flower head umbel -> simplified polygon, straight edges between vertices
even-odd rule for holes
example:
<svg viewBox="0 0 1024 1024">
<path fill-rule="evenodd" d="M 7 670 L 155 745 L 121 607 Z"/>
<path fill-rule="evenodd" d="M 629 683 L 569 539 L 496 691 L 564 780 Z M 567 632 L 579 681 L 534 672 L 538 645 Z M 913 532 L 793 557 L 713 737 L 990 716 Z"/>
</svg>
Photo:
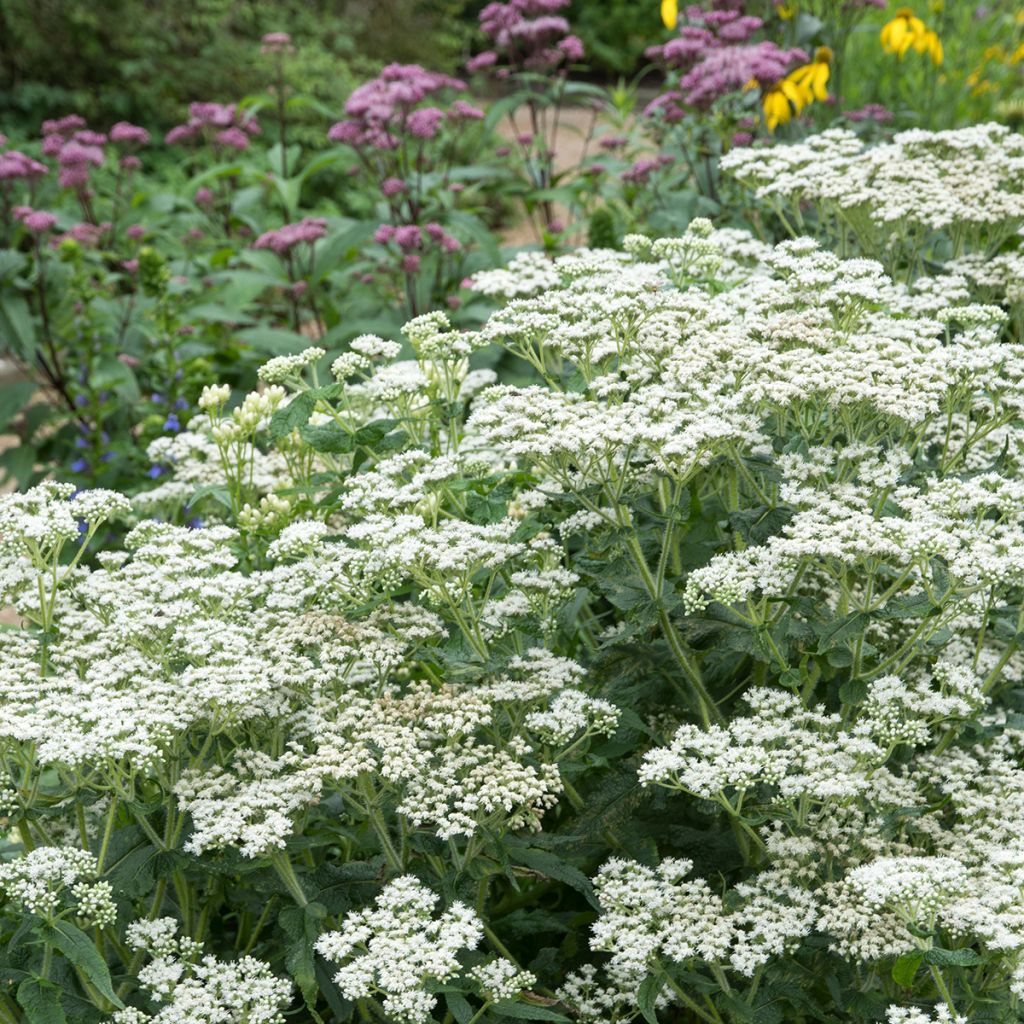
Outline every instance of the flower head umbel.
<svg viewBox="0 0 1024 1024">
<path fill-rule="evenodd" d="M 433 917 L 438 897 L 414 877 L 407 875 L 392 880 L 377 897 L 374 906 L 345 916 L 340 930 L 321 934 L 315 948 L 323 958 L 342 965 L 333 979 L 346 999 L 359 999 L 373 995 L 380 996 L 385 1013 L 404 1022 L 426 1021 L 438 999 L 427 986 L 451 979 L 461 971 L 458 953 L 475 948 L 483 937 L 483 925 L 472 909 L 456 901 L 437 917 Z"/>
</svg>

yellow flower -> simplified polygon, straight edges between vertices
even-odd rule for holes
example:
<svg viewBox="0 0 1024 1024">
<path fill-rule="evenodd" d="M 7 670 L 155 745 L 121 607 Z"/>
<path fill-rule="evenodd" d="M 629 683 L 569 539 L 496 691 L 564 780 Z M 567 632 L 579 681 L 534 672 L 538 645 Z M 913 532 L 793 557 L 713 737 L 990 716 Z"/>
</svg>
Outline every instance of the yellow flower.
<svg viewBox="0 0 1024 1024">
<path fill-rule="evenodd" d="M 926 27 L 923 21 L 909 8 L 898 9 L 894 18 L 880 30 L 880 41 L 884 52 L 895 54 L 901 59 L 912 48 L 919 53 L 927 53 L 935 65 L 942 64 L 944 56 L 942 44 L 937 34 Z"/>
<path fill-rule="evenodd" d="M 783 90 L 784 80 L 767 90 L 762 99 L 765 121 L 769 131 L 773 132 L 778 125 L 787 123 L 791 119 L 792 113 L 789 99 Z"/>
<path fill-rule="evenodd" d="M 773 132 L 778 125 L 787 123 L 794 114 L 798 115 L 815 100 L 822 102 L 828 97 L 827 84 L 830 74 L 830 62 L 833 52 L 825 46 L 816 51 L 813 62 L 794 69 L 790 74 L 767 90 L 762 98 L 762 104 L 768 129 Z"/>
<path fill-rule="evenodd" d="M 663 23 L 667 29 L 674 29 L 678 21 L 678 0 L 661 0 L 660 10 Z"/>
<path fill-rule="evenodd" d="M 944 56 L 942 44 L 937 34 L 932 30 L 927 30 L 913 42 L 913 47 L 916 52 L 923 53 L 927 53 L 930 57 L 934 65 L 938 66 L 943 63 Z"/>
<path fill-rule="evenodd" d="M 776 2 L 776 14 L 783 20 L 791 20 L 796 16 L 798 9 L 796 3 L 788 3 Z"/>
<path fill-rule="evenodd" d="M 1016 48 L 1010 56 L 1008 62 L 1011 64 L 1015 64 L 1024 61 L 1024 42 Z"/>
</svg>

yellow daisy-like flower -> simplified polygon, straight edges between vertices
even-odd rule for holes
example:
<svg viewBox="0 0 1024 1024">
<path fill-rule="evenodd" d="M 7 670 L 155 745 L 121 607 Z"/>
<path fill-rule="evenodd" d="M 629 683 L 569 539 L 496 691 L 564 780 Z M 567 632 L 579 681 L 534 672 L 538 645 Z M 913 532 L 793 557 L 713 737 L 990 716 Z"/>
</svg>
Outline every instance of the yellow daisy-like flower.
<svg viewBox="0 0 1024 1024">
<path fill-rule="evenodd" d="M 762 105 L 768 130 L 773 132 L 778 125 L 787 123 L 794 114 L 798 115 L 814 101 L 824 102 L 828 97 L 827 85 L 830 75 L 830 64 L 833 54 L 829 48 L 821 47 L 816 52 L 813 61 L 795 69 L 782 80 L 767 90 L 762 98 Z"/>
<path fill-rule="evenodd" d="M 776 2 L 776 14 L 783 20 L 792 20 L 798 12 L 798 8 L 796 3 L 784 3 Z"/>
<path fill-rule="evenodd" d="M 678 0 L 661 0 L 660 8 L 662 21 L 666 28 L 673 29 L 676 27 L 678 20 Z"/>
<path fill-rule="evenodd" d="M 898 10 L 894 18 L 883 27 L 880 32 L 880 39 L 883 50 L 887 53 L 892 53 L 902 58 L 914 43 L 917 38 L 926 31 L 923 21 L 915 15 L 912 9 L 904 7 Z"/>
<path fill-rule="evenodd" d="M 770 132 L 774 132 L 778 125 L 787 123 L 792 118 L 792 110 L 790 100 L 783 88 L 785 80 L 767 89 L 762 99 L 762 104 L 765 117 L 765 122 Z"/>
<path fill-rule="evenodd" d="M 944 58 L 942 43 L 935 31 L 928 29 L 923 21 L 910 8 L 904 7 L 897 11 L 895 17 L 880 30 L 880 41 L 884 52 L 894 54 L 901 60 L 912 47 L 917 53 L 927 53 L 935 65 L 940 65 Z"/>
</svg>

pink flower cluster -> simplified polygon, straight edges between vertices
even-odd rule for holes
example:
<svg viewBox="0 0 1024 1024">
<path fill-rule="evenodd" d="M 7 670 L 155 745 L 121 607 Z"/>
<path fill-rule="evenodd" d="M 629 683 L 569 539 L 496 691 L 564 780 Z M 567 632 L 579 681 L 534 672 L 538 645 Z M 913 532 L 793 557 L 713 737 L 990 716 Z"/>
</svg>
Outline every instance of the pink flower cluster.
<svg viewBox="0 0 1024 1024">
<path fill-rule="evenodd" d="M 59 183 L 62 187 L 84 189 L 88 186 L 90 167 L 101 167 L 105 161 L 104 147 L 109 143 L 119 146 L 138 147 L 145 145 L 151 140 L 147 129 L 123 121 L 115 124 L 106 135 L 89 129 L 85 120 L 77 114 L 71 114 L 61 118 L 44 121 L 42 125 L 42 151 L 45 156 L 56 158 L 59 168 Z M 133 170 L 141 166 L 141 161 L 132 153 L 124 153 L 120 158 L 120 166 L 125 170 Z"/>
<path fill-rule="evenodd" d="M 0 181 L 9 181 L 17 179 L 23 179 L 28 180 L 41 177 L 49 172 L 46 166 L 17 150 L 11 150 L 4 152 L 0 152 Z"/>
<path fill-rule="evenodd" d="M 845 111 L 844 116 L 850 121 L 856 123 L 871 121 L 881 124 L 893 122 L 894 116 L 886 107 L 876 103 L 869 103 L 861 108 Z"/>
<path fill-rule="evenodd" d="M 268 231 L 259 236 L 253 244 L 255 249 L 268 249 L 280 256 L 286 256 L 292 249 L 301 244 L 311 244 L 327 234 L 327 223 L 324 218 L 314 217 L 307 217 L 298 222 L 285 225 L 280 228 Z"/>
<path fill-rule="evenodd" d="M 54 228 L 57 222 L 57 217 L 50 212 L 35 210 L 27 206 L 16 206 L 11 211 L 14 219 L 21 222 L 29 232 L 37 235 L 46 233 Z"/>
<path fill-rule="evenodd" d="M 203 136 L 208 137 L 214 144 L 241 151 L 249 148 L 251 136 L 260 135 L 261 129 L 256 116 L 249 116 L 239 110 L 235 104 L 223 104 L 212 102 L 194 102 L 189 105 L 189 121 L 174 127 L 165 135 L 165 143 L 172 145 Z"/>
<path fill-rule="evenodd" d="M 686 11 L 687 24 L 682 26 L 678 37 L 661 46 L 648 48 L 644 55 L 668 68 L 682 72 L 677 88 L 663 94 L 649 104 L 644 113 L 652 115 L 660 111 L 668 122 L 680 121 L 689 108 L 706 109 L 719 97 L 739 91 L 753 80 L 762 86 L 772 85 L 785 76 L 792 65 L 808 61 L 807 53 L 797 48 L 787 50 L 770 41 L 751 42 L 751 36 L 764 25 L 760 18 L 748 15 L 735 8 L 706 11 L 693 4 Z"/>
<path fill-rule="evenodd" d="M 415 224 L 395 226 L 388 224 L 382 224 L 375 230 L 374 240 L 383 245 L 394 244 L 401 254 L 400 267 L 406 273 L 415 273 L 420 269 L 421 258 L 417 251 L 435 243 L 446 253 L 454 253 L 460 251 L 462 247 L 458 240 L 446 232 L 440 224 L 432 222 L 421 227 Z"/>
<path fill-rule="evenodd" d="M 346 102 L 345 109 L 348 119 L 337 123 L 328 131 L 328 138 L 333 141 L 385 150 L 398 149 L 404 135 L 423 141 L 435 139 L 445 122 L 455 122 L 484 117 L 482 110 L 462 101 L 455 101 L 446 111 L 436 106 L 419 106 L 424 100 L 446 90 L 463 91 L 466 83 L 447 75 L 429 71 L 418 65 L 404 65 L 395 63 L 385 67 L 379 76 L 356 89 Z"/>
<path fill-rule="evenodd" d="M 675 158 L 668 154 L 662 154 L 653 158 L 643 158 L 638 160 L 626 171 L 621 174 L 622 180 L 633 184 L 642 185 L 647 183 L 654 172 L 660 168 L 671 165 L 675 162 Z"/>
<path fill-rule="evenodd" d="M 272 32 L 263 35 L 261 42 L 261 54 L 274 54 L 293 53 L 295 49 L 292 43 L 291 36 L 285 32 Z"/>
<path fill-rule="evenodd" d="M 512 70 L 548 72 L 564 64 L 579 62 L 584 58 L 584 48 L 580 39 L 572 34 L 567 19 L 556 13 L 568 5 L 571 0 L 495 0 L 483 8 L 479 16 L 480 26 L 491 41 L 493 48 L 474 57 L 466 65 L 468 72 L 477 72 L 504 62 L 498 73 L 507 75 Z"/>
</svg>

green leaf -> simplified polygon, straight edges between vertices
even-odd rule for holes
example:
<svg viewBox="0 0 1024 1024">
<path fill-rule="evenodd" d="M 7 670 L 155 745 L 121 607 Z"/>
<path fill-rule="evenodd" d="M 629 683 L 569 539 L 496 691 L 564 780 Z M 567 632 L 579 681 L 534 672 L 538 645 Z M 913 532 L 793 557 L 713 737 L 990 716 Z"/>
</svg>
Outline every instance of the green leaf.
<svg viewBox="0 0 1024 1024">
<path fill-rule="evenodd" d="M 984 958 L 971 948 L 947 949 L 936 947 L 926 950 L 923 955 L 924 962 L 932 965 L 945 967 L 945 966 L 968 967 L 976 966 L 984 962 Z"/>
<path fill-rule="evenodd" d="M 104 876 L 118 891 L 130 896 L 141 897 L 150 890 L 154 880 L 154 859 L 160 852 L 149 840 L 139 825 L 130 825 L 116 830 L 113 834 L 108 849 Z"/>
<path fill-rule="evenodd" d="M 641 985 L 637 994 L 637 1004 L 644 1019 L 649 1024 L 659 1024 L 655 1008 L 655 1004 L 665 984 L 665 977 L 659 974 L 648 976 Z"/>
<path fill-rule="evenodd" d="M 0 388 L 0 429 L 6 428 L 27 404 L 36 391 L 36 385 L 33 381 L 21 380 L 16 380 Z"/>
<path fill-rule="evenodd" d="M 24 1010 L 28 1024 L 66 1024 L 67 1019 L 60 1001 L 60 991 L 55 984 L 44 979 L 31 978 L 21 982 L 18 987 L 16 997 L 19 1006 Z"/>
<path fill-rule="evenodd" d="M 269 435 L 272 440 L 277 440 L 288 435 L 292 431 L 307 423 L 316 403 L 316 396 L 308 391 L 297 394 L 288 405 L 277 410 L 271 419 L 269 430 Z"/>
<path fill-rule="evenodd" d="M 381 419 L 370 423 L 351 433 L 345 430 L 337 422 L 320 425 L 305 425 L 298 428 L 301 438 L 317 451 L 335 454 L 348 454 L 360 446 L 371 447 L 377 446 L 397 424 L 395 420 Z"/>
<path fill-rule="evenodd" d="M 45 941 L 56 948 L 73 964 L 80 969 L 101 994 L 117 1008 L 123 1008 L 124 1004 L 117 996 L 113 989 L 109 972 L 106 964 L 88 936 L 79 928 L 67 920 L 59 920 L 52 926 L 42 926 L 40 930 Z"/>
<path fill-rule="evenodd" d="M 0 279 L 12 275 L 21 270 L 26 261 L 26 257 L 21 253 L 13 249 L 0 249 Z"/>
<path fill-rule="evenodd" d="M 31 361 L 36 349 L 36 334 L 31 313 L 27 302 L 19 295 L 8 295 L 0 300 L 0 352 L 11 351 L 18 355 L 24 363 Z"/>
<path fill-rule="evenodd" d="M 303 907 L 287 907 L 280 912 L 278 922 L 286 937 L 285 954 L 285 966 L 299 989 L 308 1008 L 315 1008 L 319 988 L 317 984 L 314 945 L 320 933 L 322 920 L 327 916 L 327 910 L 321 903 L 313 902 Z"/>
<path fill-rule="evenodd" d="M 864 631 L 870 620 L 869 616 L 863 612 L 854 612 L 835 623 L 831 623 L 822 633 L 818 647 L 817 653 L 822 654 L 848 641 Z"/>
<path fill-rule="evenodd" d="M 600 905 L 594 892 L 590 880 L 582 871 L 550 852 L 534 848 L 513 847 L 509 848 L 509 856 L 512 861 L 530 868 L 542 875 L 563 882 L 582 894 L 595 909 L 600 909 Z"/>
<path fill-rule="evenodd" d="M 458 992 L 445 990 L 444 994 L 445 1000 L 449 1010 L 458 1024 L 467 1024 L 473 1018 L 473 1011 L 471 1006 L 462 994 Z"/>
<path fill-rule="evenodd" d="M 894 963 L 891 972 L 893 980 L 903 989 L 912 989 L 915 976 L 924 959 L 924 954 L 919 951 L 902 954 Z"/>
<path fill-rule="evenodd" d="M 516 1019 L 564 1022 L 568 1024 L 569 1018 L 562 1014 L 548 1008 L 519 1000 L 508 999 L 495 1002 L 491 1009 L 497 1014 Z"/>
</svg>

